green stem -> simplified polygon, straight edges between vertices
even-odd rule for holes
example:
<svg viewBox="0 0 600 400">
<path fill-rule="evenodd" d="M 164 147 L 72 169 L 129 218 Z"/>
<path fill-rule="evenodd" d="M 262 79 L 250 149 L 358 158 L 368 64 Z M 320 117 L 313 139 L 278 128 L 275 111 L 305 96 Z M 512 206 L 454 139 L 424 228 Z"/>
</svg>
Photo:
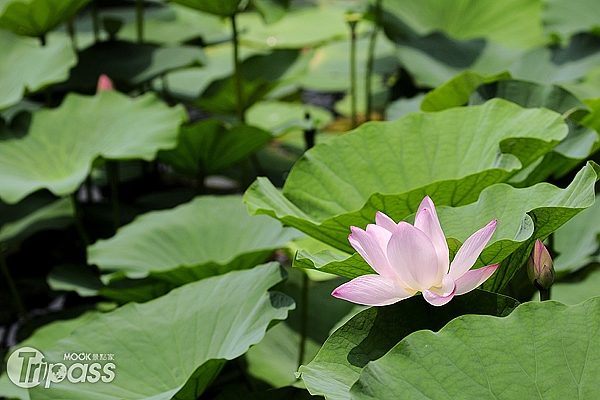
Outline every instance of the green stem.
<svg viewBox="0 0 600 400">
<path fill-rule="evenodd" d="M 47 35 L 43 34 L 39 36 L 39 40 L 40 40 L 42 46 L 46 46 L 47 42 L 46 40 L 46 36 Z"/>
<path fill-rule="evenodd" d="M 98 7 L 97 2 L 98 1 L 94 0 L 92 2 L 91 9 L 92 23 L 92 27 L 94 35 L 94 38 L 95 42 L 98 42 L 100 38 L 100 25 Z"/>
<path fill-rule="evenodd" d="M 237 106 L 237 112 L 240 123 L 245 123 L 245 113 L 244 106 L 243 91 L 241 71 L 241 64 L 239 58 L 239 43 L 238 32 L 236 22 L 236 14 L 231 15 L 231 19 L 233 34 L 233 52 L 234 74 L 235 84 L 236 88 Z"/>
<path fill-rule="evenodd" d="M 73 207 L 74 213 L 74 224 L 77 230 L 80 235 L 83 242 L 86 247 L 91 243 L 90 239 L 85 230 L 82 223 L 82 214 L 80 206 L 75 196 L 75 194 L 71 194 L 70 196 Z"/>
<path fill-rule="evenodd" d="M 315 144 L 316 130 L 313 126 L 313 128 L 305 130 L 304 133 L 304 137 L 306 150 L 312 148 Z M 305 114 L 305 120 L 309 121 L 310 119 L 310 115 L 307 111 Z"/>
<path fill-rule="evenodd" d="M 300 329 L 300 338 L 298 360 L 298 367 L 303 363 L 305 355 L 307 338 L 308 329 L 309 305 L 309 286 L 310 282 L 307 273 L 304 271 L 302 271 L 302 276 L 301 299 L 300 310 L 301 314 Z"/>
<path fill-rule="evenodd" d="M 18 311 L 20 315 L 24 320 L 28 321 L 27 311 L 25 307 L 21 297 L 18 291 L 6 264 L 5 256 L 6 258 L 5 244 L 0 249 L 0 268 L 4 275 L 10 291 L 12 296 L 14 300 Z"/>
<path fill-rule="evenodd" d="M 377 0 L 375 6 L 375 12 L 374 21 L 375 25 L 371 34 L 368 50 L 367 59 L 365 88 L 366 86 L 366 111 L 365 120 L 370 122 L 372 111 L 372 85 L 371 78 L 374 68 L 374 57 L 376 41 L 379 32 L 381 17 L 381 0 Z"/>
<path fill-rule="evenodd" d="M 78 47 L 77 44 L 76 32 L 75 31 L 74 17 L 71 17 L 66 23 L 66 28 L 72 43 L 73 50 L 76 52 Z"/>
<path fill-rule="evenodd" d="M 540 301 L 543 301 L 550 300 L 550 289 L 543 289 L 539 291 L 540 293 Z"/>
<path fill-rule="evenodd" d="M 118 195 L 119 168 L 118 162 L 116 161 L 108 160 L 106 163 L 106 167 L 108 179 L 111 191 L 111 200 L 113 215 L 113 221 L 115 232 L 121 225 L 121 216 Z"/>
<path fill-rule="evenodd" d="M 142 43 L 143 41 L 144 29 L 144 7 L 143 0 L 137 0 L 136 9 L 137 31 L 137 37 L 138 43 Z"/>
<path fill-rule="evenodd" d="M 356 23 L 350 23 L 351 32 L 350 53 L 350 89 L 351 111 L 351 129 L 357 128 L 357 116 L 356 93 Z"/>
</svg>

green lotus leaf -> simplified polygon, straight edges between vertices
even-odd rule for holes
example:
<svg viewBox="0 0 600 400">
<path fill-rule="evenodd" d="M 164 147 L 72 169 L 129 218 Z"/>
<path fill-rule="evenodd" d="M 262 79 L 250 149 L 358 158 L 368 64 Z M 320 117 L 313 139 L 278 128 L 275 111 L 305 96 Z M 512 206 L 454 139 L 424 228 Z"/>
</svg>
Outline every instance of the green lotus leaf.
<svg viewBox="0 0 600 400">
<path fill-rule="evenodd" d="M 438 330 L 453 319 L 466 313 L 499 316 L 506 316 L 519 305 L 517 301 L 509 297 L 482 291 L 476 290 L 457 297 L 443 307 L 433 307 L 419 297 L 413 297 L 390 306 L 369 308 L 357 314 L 329 337 L 315 358 L 307 365 L 300 366 L 301 377 L 311 394 L 324 396 L 329 400 L 350 399 L 349 389 L 358 379 L 362 370 L 373 361 L 379 359 L 410 333 L 423 329 Z"/>
<path fill-rule="evenodd" d="M 596 263 L 589 267 L 584 271 L 577 271 L 576 278 L 572 280 L 555 282 L 551 289 L 551 299 L 570 305 L 575 305 L 585 301 L 592 297 L 599 296 L 600 294 L 600 270 L 597 258 L 596 256 Z M 585 272 L 584 277 L 578 276 L 581 272 Z"/>
<path fill-rule="evenodd" d="M 26 92 L 34 92 L 50 84 L 63 81 L 68 78 L 70 69 L 76 62 L 76 57 L 68 40 L 54 40 L 42 47 L 37 40 L 18 36 L 0 29 L 0 54 L 2 54 L 2 63 L 0 63 L 0 110 L 17 103 L 21 100 Z"/>
<path fill-rule="evenodd" d="M 352 251 L 347 241 L 348 230 L 351 225 L 363 227 L 372 222 L 377 210 L 394 210 L 394 217 L 402 219 L 414 212 L 425 195 L 429 194 L 438 205 L 460 206 L 474 202 L 485 187 L 503 181 L 547 152 L 566 136 L 567 128 L 559 114 L 543 109 L 524 109 L 514 104 L 498 99 L 481 106 L 450 109 L 441 112 L 410 114 L 393 122 L 374 122 L 363 125 L 352 132 L 318 145 L 307 152 L 295 165 L 280 193 L 266 178 L 259 178 L 246 192 L 244 199 L 251 213 L 267 214 L 341 250 Z M 477 148 L 477 158 L 469 155 Z"/>
<path fill-rule="evenodd" d="M 522 55 L 521 59 L 509 68 L 514 78 L 545 84 L 554 84 L 567 85 L 579 81 L 592 70 L 597 68 L 600 62 L 600 41 L 596 35 L 581 33 L 573 37 L 566 46 L 549 48 L 543 47 L 532 50 Z"/>
<path fill-rule="evenodd" d="M 207 44 L 230 36 L 230 30 L 227 22 L 218 16 L 198 11 L 175 3 L 171 3 L 159 8 L 149 7 L 144 10 L 144 40 L 151 43 L 180 44 L 199 37 Z M 103 9 L 102 16 L 112 16 L 126 21 L 117 34 L 117 37 L 123 40 L 137 41 L 137 26 L 135 10 L 119 7 L 113 11 Z"/>
<path fill-rule="evenodd" d="M 298 351 L 301 338 L 299 333 L 290 328 L 285 323 L 281 323 L 269 330 L 266 334 L 264 339 L 258 344 L 249 349 L 245 356 L 248 363 L 248 373 L 254 377 L 262 380 L 277 388 L 294 384 L 296 382 L 295 373 L 298 367 Z M 307 337 L 306 350 L 304 361 L 308 362 L 316 355 L 321 345 Z"/>
<path fill-rule="evenodd" d="M 242 105 L 244 110 L 263 98 L 269 92 L 279 85 L 288 83 L 298 76 L 303 76 L 309 57 L 297 50 L 275 50 L 265 54 L 255 54 L 245 59 L 241 64 L 242 90 Z M 197 107 L 210 112 L 220 114 L 236 114 L 238 109 L 237 82 L 234 76 L 230 77 L 213 83 L 204 91 L 203 97 L 192 103 Z"/>
<path fill-rule="evenodd" d="M 87 4 L 90 0 L 0 0 L 0 28 L 7 29 L 12 31 L 17 34 L 37 37 L 41 37 L 58 26 L 58 25 L 67 21 L 78 12 L 81 8 Z"/>
<path fill-rule="evenodd" d="M 545 33 L 549 35 L 557 34 L 562 37 L 567 39 L 571 36 L 580 32 L 586 32 L 596 28 L 600 28 L 600 24 L 595 16 L 600 13 L 600 3 L 594 0 L 584 0 L 574 3 L 567 0 L 545 0 L 542 15 Z"/>
<path fill-rule="evenodd" d="M 323 108 L 315 106 L 297 103 L 278 101 L 266 101 L 257 103 L 247 110 L 246 115 L 246 122 L 271 132 L 275 135 L 280 135 L 287 132 L 295 130 L 299 130 L 322 129 L 333 121 L 333 117 L 329 111 Z"/>
<path fill-rule="evenodd" d="M 275 22 L 269 24 L 265 24 L 262 17 L 256 13 L 248 13 L 240 14 L 238 20 L 242 40 L 256 46 L 268 48 L 300 49 L 306 47 L 315 47 L 332 41 L 348 38 L 351 32 L 345 19 L 345 7 L 324 6 L 317 7 L 299 7 L 290 9 L 282 18 Z M 365 32 L 366 24 L 358 24 L 359 32 Z"/>
<path fill-rule="evenodd" d="M 134 87 L 151 80 L 170 71 L 192 66 L 203 65 L 206 61 L 206 57 L 203 51 L 197 47 L 187 46 L 160 46 L 148 43 L 137 43 L 114 40 L 97 43 L 81 52 L 77 66 L 71 72 L 70 79 L 62 85 L 56 87 L 60 90 L 86 90 L 92 94 L 95 90 L 99 74 L 106 74 L 113 80 L 117 88 L 125 92 L 129 91 Z"/>
<path fill-rule="evenodd" d="M 170 0 L 172 1 L 197 10 L 214 14 L 222 16 L 232 16 L 237 12 L 239 7 L 243 0 L 221 0 L 214 2 L 215 1 L 195 0 Z"/>
<path fill-rule="evenodd" d="M 175 147 L 179 125 L 187 118 L 182 107 L 169 108 L 150 93 L 133 99 L 114 91 L 104 91 L 95 96 L 68 95 L 58 109 L 40 111 L 34 114 L 28 135 L 21 139 L 8 140 L 0 143 L 0 168 L 3 172 L 0 177 L 0 196 L 5 202 L 15 203 L 34 191 L 44 188 L 59 196 L 73 193 L 86 178 L 90 171 L 93 161 L 99 157 L 120 160 L 138 158 L 148 160 L 154 160 L 157 150 Z"/>
<path fill-rule="evenodd" d="M 401 3 L 391 0 L 384 0 L 383 5 L 384 10 L 406 24 L 419 35 L 424 35 L 437 31 L 443 31 L 453 38 L 462 39 L 485 38 L 510 47 L 516 47 L 529 48 L 543 43 L 543 37 L 541 21 L 541 8 L 539 3 L 526 0 L 517 0 L 510 3 L 498 2 L 491 0 L 476 1 L 466 0 L 424 0 L 411 0 Z M 513 27 L 507 30 L 507 26 Z"/>
<path fill-rule="evenodd" d="M 570 115 L 577 117 L 577 114 L 585 114 L 584 120 L 588 121 L 591 116 L 587 116 L 589 109 L 587 105 L 570 92 L 556 85 L 542 85 L 537 83 L 508 79 L 482 85 L 474 91 L 470 99 L 469 104 L 480 104 L 491 98 L 502 98 L 528 108 L 537 107 L 544 107 L 569 117 L 567 121 L 569 128 L 569 133 L 566 138 L 540 160 L 511 180 L 515 185 L 523 187 L 546 180 L 550 177 L 557 179 L 568 174 L 571 170 L 579 165 L 600 147 L 600 139 L 597 132 L 571 120 Z"/>
<path fill-rule="evenodd" d="M 108 384 L 86 382 L 73 384 L 66 379 L 59 383 L 52 383 L 49 390 L 42 384 L 30 390 L 31 399 L 64 398 L 104 399 L 109 398 L 152 398 L 156 399 L 197 398 L 218 374 L 224 363 L 245 353 L 250 346 L 260 342 L 272 320 L 285 319 L 289 310 L 294 307 L 291 299 L 284 295 L 266 291 L 282 280 L 279 264 L 270 263 L 245 271 L 238 271 L 185 285 L 157 299 L 144 304 L 130 303 L 113 311 L 101 314 L 73 329 L 71 325 L 62 338 L 49 345 L 43 337 L 34 334 L 28 343 L 43 353 L 47 362 L 73 364 L 64 360 L 64 353 L 72 351 L 96 354 L 112 354 L 114 359 L 114 379 Z M 38 337 L 43 345 L 36 344 Z"/>
<path fill-rule="evenodd" d="M 347 91 L 350 84 L 350 67 L 349 44 L 344 40 L 327 44 L 316 49 L 309 64 L 308 73 L 299 77 L 296 81 L 304 87 L 312 90 L 329 91 Z M 398 67 L 398 60 L 396 56 L 394 45 L 382 33 L 377 39 L 374 53 L 373 80 L 383 81 L 385 76 L 393 75 Z M 369 42 L 369 37 L 359 37 L 356 42 L 356 72 L 358 84 L 364 88 Z M 380 82 L 379 86 L 384 86 Z"/>
<path fill-rule="evenodd" d="M 187 68 L 170 72 L 165 75 L 168 87 L 166 91 L 173 97 L 188 102 L 198 99 L 211 84 L 233 75 L 234 71 L 232 56 L 233 48 L 230 42 L 204 47 L 204 52 L 207 57 L 206 63 L 201 67 L 197 67 Z M 244 46 L 240 46 L 239 53 L 240 62 L 252 56 L 266 53 L 265 51 L 261 51 Z M 163 90 L 165 90 L 160 80 L 154 84 Z"/>
<path fill-rule="evenodd" d="M 495 75 L 488 76 L 472 71 L 464 71 L 437 88 L 427 93 L 422 101 L 421 106 L 421 111 L 439 111 L 453 107 L 466 105 L 474 91 L 480 86 L 484 84 L 510 78 L 510 73 L 505 72 Z"/>
<path fill-rule="evenodd" d="M 264 130 L 248 125 L 238 125 L 232 128 L 228 128 L 221 122 L 215 119 L 209 119 L 191 125 L 183 126 L 180 131 L 178 146 L 171 150 L 167 150 L 159 152 L 159 158 L 180 173 L 193 177 L 202 177 L 219 172 L 251 155 L 272 140 L 271 134 Z"/>
<path fill-rule="evenodd" d="M 555 232 L 553 242 L 554 249 L 558 254 L 554 259 L 554 266 L 557 271 L 562 272 L 564 271 L 569 272 L 574 271 L 591 263 L 600 261 L 598 254 L 598 236 L 600 233 L 600 201 L 596 201 L 593 205 L 576 216 Z"/>
<path fill-rule="evenodd" d="M 43 196 L 31 196 L 24 200 L 19 204 L 11 205 L 0 203 L 0 242 L 13 241 L 18 241 L 23 239 L 40 230 L 62 228 L 71 223 L 74 214 L 73 205 L 70 199 L 59 199 L 57 200 Z"/>
<path fill-rule="evenodd" d="M 422 331 L 416 332 L 407 337 L 382 357 L 366 366 L 350 391 L 353 399 L 410 398 L 572 398 L 595 397 L 597 389 L 597 377 L 600 372 L 600 364 L 592 362 L 600 356 L 600 344 L 595 338 L 595 334 L 600 328 L 600 321 L 594 317 L 600 310 L 600 298 L 593 298 L 581 304 L 570 307 L 554 301 L 525 303 L 517 307 L 511 314 L 504 318 L 473 315 L 465 315 L 452 321 L 438 332 Z"/>
<path fill-rule="evenodd" d="M 155 211 L 139 216 L 131 223 L 120 228 L 114 237 L 104 240 L 100 240 L 88 247 L 88 263 L 97 265 L 101 271 L 110 272 L 119 271 L 131 278 L 140 278 L 151 276 L 177 285 L 233 270 L 249 268 L 267 259 L 273 251 L 298 235 L 298 231 L 288 228 L 282 228 L 278 222 L 264 216 L 257 218 L 249 216 L 239 196 L 200 196 L 187 203 L 170 210 Z"/>
<path fill-rule="evenodd" d="M 568 188 L 560 189 L 550 184 L 544 183 L 519 190 L 505 184 L 497 184 L 485 189 L 477 202 L 459 207 L 436 206 L 445 235 L 462 243 L 473 233 L 494 219 L 498 219 L 498 226 L 488 245 L 483 251 L 474 267 L 476 268 L 497 263 L 501 263 L 498 269 L 483 285 L 484 290 L 499 291 L 508 284 L 529 256 L 533 243 L 537 238 L 544 239 L 574 216 L 594 203 L 594 188 L 600 169 L 596 164 L 588 164 L 578 173 Z M 350 258 L 328 252 L 322 252 L 312 255 L 301 251 L 297 255 L 293 266 L 301 268 L 317 268 L 324 272 L 332 273 L 350 278 L 374 272 L 356 252 Z M 407 206 L 400 200 L 401 207 L 391 206 L 391 202 L 382 204 L 380 210 L 391 216 L 397 221 L 407 218 L 410 213 L 394 214 Z M 449 248 L 456 247 L 451 241 Z M 499 198 L 503 199 L 502 203 L 497 202 Z M 350 230 L 347 227 L 346 238 Z"/>
</svg>

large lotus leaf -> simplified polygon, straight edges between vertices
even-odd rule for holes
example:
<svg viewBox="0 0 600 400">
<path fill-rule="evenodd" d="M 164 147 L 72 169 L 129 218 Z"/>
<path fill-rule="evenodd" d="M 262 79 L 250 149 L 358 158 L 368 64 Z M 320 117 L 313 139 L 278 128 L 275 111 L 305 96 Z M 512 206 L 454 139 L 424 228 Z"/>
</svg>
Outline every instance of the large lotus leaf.
<svg viewBox="0 0 600 400">
<path fill-rule="evenodd" d="M 191 101 L 195 100 L 202 95 L 205 90 L 215 81 L 227 78 L 232 75 L 234 71 L 232 54 L 233 48 L 229 42 L 219 44 L 205 47 L 203 50 L 207 57 L 206 63 L 201 67 L 194 67 L 170 72 L 165 75 L 168 87 L 166 88 L 171 96 L 187 101 Z M 239 53 L 239 58 L 241 62 L 251 56 L 259 54 L 266 54 L 266 51 L 261 51 L 243 46 L 240 46 Z M 162 86 L 162 81 L 157 83 Z"/>
<path fill-rule="evenodd" d="M 545 183 L 522 189 L 517 189 L 505 184 L 494 185 L 484 190 L 477 202 L 461 207 L 437 207 L 442 227 L 446 236 L 452 239 L 450 248 L 455 247 L 454 239 L 463 242 L 474 232 L 494 219 L 499 221 L 493 237 L 475 264 L 475 268 L 501 262 L 500 268 L 483 284 L 485 289 L 495 291 L 500 290 L 507 285 L 529 256 L 533 242 L 537 238 L 544 239 L 574 216 L 594 203 L 594 187 L 600 168 L 595 164 L 588 164 L 576 176 L 571 184 L 565 189 L 560 189 L 552 185 Z M 302 268 L 318 268 L 324 272 L 333 273 L 350 278 L 365 274 L 372 273 L 371 269 L 357 253 L 350 257 L 335 255 L 330 252 L 320 252 L 313 256 L 301 250 L 296 257 L 294 266 Z M 389 201 L 380 204 L 378 209 L 398 220 L 404 219 L 412 213 L 406 209 L 406 203 L 400 199 L 399 204 L 392 201 L 391 195 Z M 349 231 L 346 227 L 346 239 Z M 500 204 L 497 199 L 503 199 Z"/>
<path fill-rule="evenodd" d="M 544 107 L 560 113 L 566 116 L 575 115 L 583 110 L 586 115 L 589 107 L 568 91 L 556 85 L 542 85 L 538 83 L 507 79 L 483 85 L 476 89 L 468 102 L 472 104 L 480 104 L 491 98 L 502 98 L 528 108 L 537 107 Z M 569 133 L 566 138 L 534 165 L 529 169 L 524 171 L 513 179 L 516 186 L 527 186 L 545 180 L 550 177 L 559 178 L 568 173 L 597 150 L 600 145 L 600 140 L 597 132 L 568 119 Z M 590 117 L 584 118 L 587 122 Z"/>
<path fill-rule="evenodd" d="M 553 240 L 553 248 L 558 254 L 554 259 L 554 266 L 557 271 L 565 271 L 570 272 L 585 266 L 590 263 L 600 261 L 598 254 L 598 246 L 599 248 L 598 236 L 600 233 L 600 201 L 596 201 L 593 206 L 583 211 L 568 222 L 554 233 Z"/>
<path fill-rule="evenodd" d="M 342 7 L 326 6 L 318 7 L 299 7 L 288 11 L 285 16 L 276 22 L 267 25 L 257 13 L 244 13 L 239 16 L 239 23 L 242 40 L 256 46 L 271 48 L 293 48 L 300 49 L 306 47 L 314 47 L 333 41 L 347 38 L 350 34 L 350 30 L 345 18 L 346 10 Z M 358 24 L 359 33 L 365 31 L 366 24 Z"/>
<path fill-rule="evenodd" d="M 41 46 L 37 40 L 17 36 L 0 29 L 0 54 L 2 54 L 2 63 L 0 63 L 0 110 L 18 102 L 24 95 L 26 91 L 36 91 L 49 84 L 65 80 L 69 75 L 69 70 L 76 62 L 76 57 L 68 40 L 53 40 L 45 46 Z"/>
<path fill-rule="evenodd" d="M 189 46 L 160 46 L 148 43 L 136 43 L 124 41 L 111 40 L 97 43 L 81 52 L 77 66 L 72 70 L 70 80 L 57 87 L 63 90 L 73 90 L 94 92 L 99 75 L 106 74 L 113 80 L 117 87 L 123 91 L 128 91 L 133 87 L 150 80 L 169 71 L 191 66 L 203 65 L 206 61 L 204 53 L 200 48 Z"/>
<path fill-rule="evenodd" d="M 463 71 L 470 70 L 483 75 L 493 75 L 502 73 L 518 62 L 525 53 L 522 49 L 507 48 L 497 43 L 478 39 L 460 40 L 450 38 L 440 32 L 435 32 L 424 36 L 413 36 L 394 38 L 397 46 L 397 55 L 401 63 L 410 74 L 413 80 L 418 86 L 434 88 L 441 85 Z"/>
<path fill-rule="evenodd" d="M 517 307 L 509 316 L 502 318 L 473 315 L 466 315 L 452 321 L 438 332 L 422 331 L 411 334 L 378 360 L 371 363 L 361 372 L 360 378 L 350 391 L 353 399 L 405 398 L 409 399 L 424 398 L 494 398 L 498 399 L 535 398 L 562 399 L 595 397 L 597 392 L 597 378 L 600 373 L 600 364 L 594 361 L 600 357 L 600 344 L 596 336 L 600 328 L 600 320 L 596 317 L 600 311 L 600 298 L 593 298 L 579 305 L 570 307 L 554 301 L 525 303 Z"/>
<path fill-rule="evenodd" d="M 372 221 L 377 210 L 384 208 L 380 203 L 393 202 L 395 207 L 403 207 L 406 213 L 397 215 L 401 219 L 415 211 L 423 197 L 429 193 L 439 205 L 457 206 L 474 202 L 483 188 L 507 179 L 516 171 L 532 162 L 547 152 L 567 134 L 567 128 L 558 114 L 544 109 L 524 109 L 514 104 L 498 99 L 477 107 L 456 108 L 434 113 L 415 113 L 391 122 L 374 122 L 363 125 L 354 131 L 316 146 L 307 152 L 295 165 L 280 193 L 266 178 L 260 178 L 246 191 L 245 200 L 251 212 L 268 214 L 316 238 L 343 250 L 351 251 L 347 238 L 349 225 L 363 226 Z M 477 151 L 477 158 L 470 154 Z"/>
<path fill-rule="evenodd" d="M 350 84 L 350 60 L 349 56 L 350 46 L 347 41 L 338 41 L 320 47 L 315 50 L 308 67 L 308 73 L 298 78 L 297 82 L 308 89 L 326 91 L 347 91 Z M 398 67 L 398 62 L 393 44 L 383 35 L 378 35 L 374 52 L 373 69 L 374 78 L 380 81 L 384 80 L 383 76 L 393 75 Z M 359 85 L 364 85 L 370 38 L 366 37 L 356 39 L 356 74 Z"/>
<path fill-rule="evenodd" d="M 257 103 L 247 110 L 246 115 L 246 122 L 271 132 L 275 135 L 280 135 L 289 131 L 298 130 L 322 129 L 327 125 L 332 122 L 333 118 L 330 112 L 323 108 L 306 104 L 277 101 L 267 101 Z"/>
<path fill-rule="evenodd" d="M 544 43 L 541 23 L 541 1 L 517 0 L 509 2 L 499 2 L 492 0 L 412 0 L 400 3 L 392 0 L 385 0 L 382 5 L 385 11 L 391 13 L 420 35 L 424 35 L 437 31 L 442 31 L 454 38 L 461 39 L 486 38 L 506 46 L 528 48 Z"/>
<path fill-rule="evenodd" d="M 119 229 L 116 235 L 106 240 L 100 240 L 88 247 L 88 263 L 97 265 L 102 271 L 123 271 L 128 277 L 138 278 L 154 275 L 175 283 L 182 284 L 189 280 L 223 273 L 233 269 L 248 268 L 266 260 L 274 250 L 298 235 L 297 231 L 289 228 L 282 228 L 278 222 L 266 217 L 257 218 L 249 216 L 239 196 L 199 196 L 190 202 L 169 210 L 155 211 L 139 216 L 131 223 Z"/>
<path fill-rule="evenodd" d="M 309 58 L 309 54 L 303 54 L 297 50 L 280 50 L 271 51 L 270 53 L 254 55 L 244 60 L 241 65 L 242 88 L 242 106 L 244 110 L 261 99 L 270 91 L 279 85 L 287 83 L 295 78 L 304 74 Z M 232 76 L 227 79 L 215 82 L 204 91 L 203 97 L 192 103 L 197 107 L 218 114 L 235 114 L 238 108 L 237 87 L 236 77 Z"/>
<path fill-rule="evenodd" d="M 205 44 L 231 36 L 227 21 L 220 17 L 195 10 L 172 2 L 162 7 L 147 7 L 144 11 L 144 42 L 169 44 L 182 43 L 200 37 Z M 132 41 L 137 41 L 137 26 L 135 9 L 120 7 L 114 10 L 102 10 L 103 17 L 110 16 L 127 21 L 116 35 L 121 39 Z"/>
<path fill-rule="evenodd" d="M 248 125 L 238 125 L 232 128 L 228 128 L 220 121 L 213 119 L 209 119 L 190 125 L 181 127 L 178 146 L 174 149 L 159 152 L 159 158 L 180 173 L 193 177 L 202 177 L 216 173 L 246 158 L 264 146 L 272 139 L 272 135 L 267 131 Z"/>
<path fill-rule="evenodd" d="M 170 0 L 172 1 L 197 10 L 214 14 L 222 16 L 231 16 L 237 12 L 239 7 L 243 0 L 221 0 L 217 1 L 193 0 Z"/>
<path fill-rule="evenodd" d="M 253 154 L 273 139 L 270 133 L 261 129 L 247 125 L 237 125 L 232 128 L 228 128 L 220 121 L 213 119 L 209 119 L 190 125 L 182 127 L 179 133 L 179 144 L 173 150 L 164 150 L 159 153 L 159 158 L 180 173 L 193 177 L 202 177 L 220 172 Z"/>
<path fill-rule="evenodd" d="M 577 2 L 573 2 L 566 0 L 544 0 L 544 5 L 542 15 L 545 30 L 548 35 L 556 34 L 567 38 L 572 35 L 582 32 L 586 32 L 591 30 L 600 28 L 600 23 L 596 17 L 600 12 L 600 3 L 594 0 L 581 0 Z"/>
<path fill-rule="evenodd" d="M 507 71 L 496 75 L 486 76 L 473 71 L 464 71 L 437 88 L 427 93 L 423 99 L 420 107 L 422 111 L 440 111 L 448 108 L 466 105 L 474 91 L 480 86 L 484 84 L 510 78 L 510 75 Z"/>
<path fill-rule="evenodd" d="M 0 0 L 0 28 L 7 29 L 12 31 L 17 34 L 38 37 L 44 36 L 48 32 L 68 20 L 78 12 L 78 11 L 91 0 Z"/>
<path fill-rule="evenodd" d="M 514 78 L 547 84 L 552 83 L 566 84 L 576 82 L 587 75 L 590 70 L 597 68 L 600 63 L 600 37 L 588 34 L 579 34 L 574 36 L 566 47 L 557 47 L 551 48 L 541 47 L 528 52 L 509 68 Z"/>
<path fill-rule="evenodd" d="M 38 231 L 46 229 L 59 229 L 71 223 L 74 212 L 71 200 L 66 198 L 55 200 L 55 199 L 37 196 L 32 196 L 23 200 L 20 204 L 9 205 L 0 202 L 0 242 L 21 240 Z"/>
<path fill-rule="evenodd" d="M 350 399 L 349 390 L 367 364 L 380 358 L 405 337 L 413 332 L 423 329 L 438 330 L 453 319 L 466 313 L 499 316 L 507 316 L 518 304 L 517 300 L 501 295 L 477 290 L 455 298 L 443 307 L 433 307 L 419 297 L 413 297 L 390 306 L 369 308 L 356 315 L 329 337 L 313 361 L 300 368 L 301 377 L 312 395 L 322 395 L 331 400 Z"/>
<path fill-rule="evenodd" d="M 152 398 L 157 399 L 184 398 L 197 398 L 218 373 L 226 361 L 241 355 L 261 340 L 271 321 L 285 319 L 289 309 L 293 308 L 293 301 L 285 295 L 266 291 L 282 279 L 280 267 L 274 262 L 245 271 L 238 271 L 185 285 L 153 301 L 143 304 L 131 303 L 113 311 L 98 315 L 87 323 L 65 333 L 65 337 L 49 345 L 37 346 L 33 337 L 28 343 L 43 353 L 47 362 L 72 364 L 64 359 L 64 352 L 78 352 L 114 355 L 114 379 L 108 384 L 79 383 L 73 384 L 66 379 L 60 383 L 52 383 L 50 391 L 41 385 L 29 390 L 32 399 L 80 398 L 93 399 L 120 398 Z"/>
<path fill-rule="evenodd" d="M 552 300 L 560 301 L 565 304 L 573 305 L 581 303 L 594 296 L 600 296 L 600 271 L 599 264 L 596 263 L 590 270 L 586 270 L 582 280 L 579 276 L 576 280 L 555 282 L 551 289 L 550 295 Z"/>
<path fill-rule="evenodd" d="M 296 382 L 295 373 L 298 369 L 299 347 L 301 338 L 299 333 L 290 328 L 287 324 L 281 323 L 269 330 L 262 341 L 258 345 L 254 346 L 245 354 L 245 358 L 248 364 L 248 373 L 254 377 L 262 380 L 277 388 L 294 384 Z M 320 345 L 307 337 L 304 363 L 310 360 L 319 352 Z"/>
<path fill-rule="evenodd" d="M 92 162 L 100 156 L 109 159 L 126 159 L 139 158 L 152 161 L 158 149 L 175 147 L 179 126 L 186 117 L 182 107 L 169 108 L 150 93 L 133 99 L 114 91 L 104 91 L 95 96 L 68 95 L 58 109 L 39 111 L 34 115 L 28 135 L 21 139 L 13 139 L 0 143 L 0 168 L 3 172 L 0 178 L 0 198 L 9 203 L 14 203 L 38 189 L 46 188 L 58 196 L 73 193 L 86 178 L 91 169 Z"/>
</svg>

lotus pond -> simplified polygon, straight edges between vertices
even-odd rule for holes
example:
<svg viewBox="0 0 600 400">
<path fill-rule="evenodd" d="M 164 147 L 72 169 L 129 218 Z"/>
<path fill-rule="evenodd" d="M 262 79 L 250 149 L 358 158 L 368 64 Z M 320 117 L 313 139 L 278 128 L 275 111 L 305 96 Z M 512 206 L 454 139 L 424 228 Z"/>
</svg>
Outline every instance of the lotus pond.
<svg viewBox="0 0 600 400">
<path fill-rule="evenodd" d="M 596 0 L 218 0 L 0 0 L 0 357 L 0 398 L 15 399 L 358 399 L 596 399 L 600 367 L 600 206 L 595 201 L 595 186 L 600 177 L 600 3 Z"/>
</svg>

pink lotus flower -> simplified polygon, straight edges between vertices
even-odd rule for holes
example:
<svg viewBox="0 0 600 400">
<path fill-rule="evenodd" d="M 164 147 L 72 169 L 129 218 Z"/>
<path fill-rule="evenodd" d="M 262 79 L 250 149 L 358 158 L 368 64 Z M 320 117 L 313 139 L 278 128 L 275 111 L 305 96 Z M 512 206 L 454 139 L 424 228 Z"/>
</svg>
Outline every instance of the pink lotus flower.
<svg viewBox="0 0 600 400">
<path fill-rule="evenodd" d="M 107 75 L 103 74 L 102 73 L 99 77 L 97 84 L 97 93 L 101 91 L 108 90 L 114 90 L 114 86 L 112 81 L 111 80 Z"/>
<path fill-rule="evenodd" d="M 380 306 L 392 304 L 421 292 L 426 301 L 435 306 L 441 306 L 447 303 L 456 295 L 464 294 L 474 289 L 490 277 L 497 270 L 498 264 L 470 270 L 495 231 L 497 220 L 493 220 L 466 240 L 450 264 L 449 259 L 449 252 L 445 236 L 441 228 L 433 202 L 427 195 L 421 203 L 416 214 L 414 226 L 401 220 L 398 224 L 381 212 L 376 213 L 376 224 L 370 224 L 363 230 L 353 226 L 348 240 L 354 248 L 377 273 L 360 276 L 336 288 L 331 295 L 335 297 L 363 305 Z"/>
</svg>

